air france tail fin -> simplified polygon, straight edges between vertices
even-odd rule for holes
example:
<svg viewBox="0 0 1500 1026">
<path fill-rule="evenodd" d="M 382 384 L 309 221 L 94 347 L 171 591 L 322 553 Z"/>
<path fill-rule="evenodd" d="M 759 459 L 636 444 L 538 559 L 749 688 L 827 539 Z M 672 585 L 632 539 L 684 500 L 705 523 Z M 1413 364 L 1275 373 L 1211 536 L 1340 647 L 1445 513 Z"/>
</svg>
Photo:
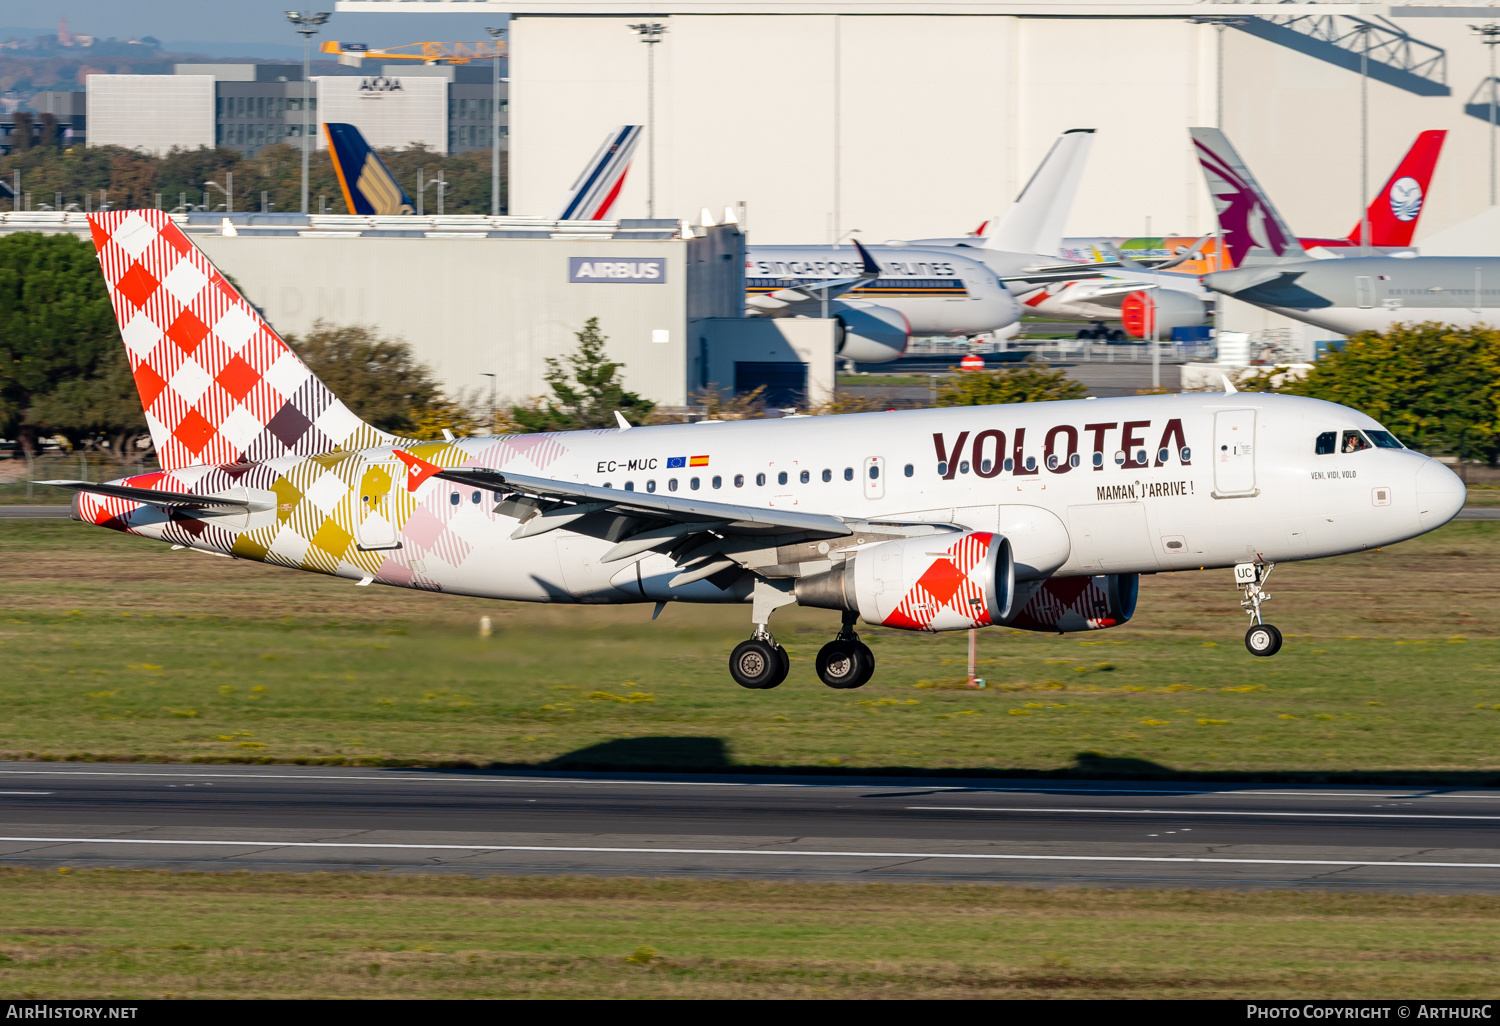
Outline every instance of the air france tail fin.
<svg viewBox="0 0 1500 1026">
<path fill-rule="evenodd" d="M 1369 245 L 1377 247 L 1406 247 L 1411 245 L 1432 176 L 1446 136 L 1445 130 L 1430 130 L 1421 133 L 1381 191 L 1370 204 L 1366 215 L 1370 228 Z M 1351 244 L 1359 246 L 1362 224 L 1357 224 L 1347 238 Z"/>
<path fill-rule="evenodd" d="M 600 147 L 571 187 L 554 220 L 606 220 L 621 190 L 643 128 L 638 125 L 624 125 L 611 130 Z"/>
<path fill-rule="evenodd" d="M 323 125 L 329 152 L 349 213 L 364 215 L 391 215 L 414 214 L 414 204 L 355 125 L 329 122 Z"/>
<path fill-rule="evenodd" d="M 993 229 L 981 248 L 1010 252 L 1045 255 L 1054 260 L 1060 248 L 1064 225 L 1074 200 L 1094 137 L 1094 129 L 1075 129 L 1061 134 L 1011 208 Z"/>
<path fill-rule="evenodd" d="M 1191 128 L 1190 133 L 1212 197 L 1224 240 L 1225 249 L 1232 267 L 1307 259 L 1307 255 L 1222 131 L 1215 128 Z"/>
<path fill-rule="evenodd" d="M 394 437 L 363 422 L 332 394 L 166 214 L 156 209 L 94 213 L 88 219 L 101 267 L 161 467 L 169 471 L 196 465 L 267 461 L 285 455 L 308 455 L 388 444 Z"/>
</svg>

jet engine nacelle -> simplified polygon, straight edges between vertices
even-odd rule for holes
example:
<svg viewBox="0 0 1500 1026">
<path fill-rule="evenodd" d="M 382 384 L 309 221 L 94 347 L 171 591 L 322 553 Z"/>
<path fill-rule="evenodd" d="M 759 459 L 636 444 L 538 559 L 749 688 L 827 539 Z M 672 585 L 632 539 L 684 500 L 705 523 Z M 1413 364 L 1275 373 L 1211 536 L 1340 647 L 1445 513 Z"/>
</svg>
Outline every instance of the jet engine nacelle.
<svg viewBox="0 0 1500 1026">
<path fill-rule="evenodd" d="M 999 623 L 1010 615 L 1015 589 L 1015 569 L 1009 542 L 1003 535 L 986 532 L 963 532 L 899 539 L 862 548 L 831 571 L 797 580 L 794 591 L 799 604 L 857 612 L 866 623 L 900 629 L 928 631 L 959 630 Z"/>
<path fill-rule="evenodd" d="M 910 335 L 909 324 L 903 314 L 891 308 L 855 301 L 841 301 L 836 306 L 836 318 L 839 324 L 838 357 L 860 363 L 881 363 L 895 360 L 904 354 Z"/>
<path fill-rule="evenodd" d="M 1150 306 L 1154 302 L 1158 338 L 1170 340 L 1172 328 L 1200 326 L 1206 323 L 1210 315 L 1210 306 L 1204 300 L 1180 291 L 1159 288 L 1128 295 L 1121 303 L 1121 320 L 1128 333 L 1134 338 L 1149 339 L 1151 335 Z"/>
<path fill-rule="evenodd" d="M 1134 574 L 1084 577 L 1050 578 L 1042 581 L 1021 583 L 1012 614 L 1002 622 L 1005 626 L 1025 630 L 1060 633 L 1102 629 L 1123 624 L 1134 615 L 1139 587 L 1139 576 Z"/>
</svg>

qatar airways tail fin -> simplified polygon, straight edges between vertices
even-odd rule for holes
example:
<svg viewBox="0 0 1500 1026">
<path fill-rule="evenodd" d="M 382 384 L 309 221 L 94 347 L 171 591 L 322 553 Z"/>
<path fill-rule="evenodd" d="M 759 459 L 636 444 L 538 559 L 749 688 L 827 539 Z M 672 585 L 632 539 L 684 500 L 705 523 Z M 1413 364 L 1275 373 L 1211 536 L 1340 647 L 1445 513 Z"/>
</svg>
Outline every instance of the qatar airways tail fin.
<svg viewBox="0 0 1500 1026">
<path fill-rule="evenodd" d="M 1421 133 L 1381 191 L 1370 204 L 1366 216 L 1370 229 L 1368 244 L 1375 247 L 1406 247 L 1411 245 L 1425 199 L 1446 135 L 1445 130 L 1429 130 Z M 1362 224 L 1357 224 L 1347 238 L 1352 245 L 1360 245 Z"/>
<path fill-rule="evenodd" d="M 1307 259 L 1306 253 L 1222 131 L 1216 128 L 1190 128 L 1190 134 L 1214 202 L 1230 267 Z"/>
<path fill-rule="evenodd" d="M 1073 129 L 1060 136 L 1010 209 L 986 238 L 982 249 L 1045 255 L 1054 260 L 1060 248 L 1065 223 L 1074 200 L 1094 137 L 1094 129 Z"/>
<path fill-rule="evenodd" d="M 620 192 L 643 129 L 640 125 L 624 125 L 611 130 L 598 150 L 571 187 L 554 219 L 559 220 L 601 220 L 606 219 Z"/>
</svg>

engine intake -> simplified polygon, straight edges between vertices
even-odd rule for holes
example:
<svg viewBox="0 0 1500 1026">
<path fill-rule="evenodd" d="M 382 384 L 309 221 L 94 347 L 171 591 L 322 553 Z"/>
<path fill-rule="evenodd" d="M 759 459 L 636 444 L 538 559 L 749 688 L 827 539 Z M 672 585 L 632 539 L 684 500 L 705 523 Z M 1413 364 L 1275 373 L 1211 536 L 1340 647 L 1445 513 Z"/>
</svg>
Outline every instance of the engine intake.
<svg viewBox="0 0 1500 1026">
<path fill-rule="evenodd" d="M 1121 625 L 1129 621 L 1135 610 L 1139 587 L 1139 574 L 1119 574 L 1088 577 L 1050 578 L 1042 581 L 1023 583 L 1014 612 L 1004 622 L 1005 626 L 1029 631 L 1064 633 L 1102 629 Z"/>
<path fill-rule="evenodd" d="M 927 631 L 959 630 L 999 623 L 1009 616 L 1015 591 L 1015 569 L 1009 542 L 1004 536 L 987 532 L 969 532 L 893 540 L 861 549 L 831 571 L 799 579 L 794 587 L 798 604 L 857 612 L 866 623 L 900 629 Z"/>
<path fill-rule="evenodd" d="M 878 363 L 894 361 L 903 355 L 909 342 L 910 328 L 904 315 L 893 309 L 859 301 L 844 300 L 835 305 L 839 338 L 836 353 L 838 358 L 861 363 Z"/>
</svg>

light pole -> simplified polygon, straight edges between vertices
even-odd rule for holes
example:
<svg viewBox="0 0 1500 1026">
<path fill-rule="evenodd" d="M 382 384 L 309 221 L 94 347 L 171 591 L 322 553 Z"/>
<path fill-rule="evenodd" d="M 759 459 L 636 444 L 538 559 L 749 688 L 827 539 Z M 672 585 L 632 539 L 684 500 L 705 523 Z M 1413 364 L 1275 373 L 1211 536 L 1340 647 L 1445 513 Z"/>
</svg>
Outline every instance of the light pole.
<svg viewBox="0 0 1500 1026">
<path fill-rule="evenodd" d="M 503 28 L 487 28 L 486 32 L 496 41 L 496 53 L 494 60 L 492 111 L 492 216 L 498 216 L 500 212 L 500 123 L 501 83 L 499 45 L 506 32 Z"/>
<path fill-rule="evenodd" d="M 1361 214 L 1361 254 L 1368 254 L 1370 230 L 1368 210 L 1368 166 L 1369 162 L 1368 141 L 1368 91 L 1369 27 L 1365 26 L 1361 33 L 1361 184 L 1360 194 Z"/>
<path fill-rule="evenodd" d="M 1496 165 L 1496 135 L 1497 113 L 1496 76 L 1496 46 L 1500 44 L 1500 24 L 1490 23 L 1483 25 L 1471 25 L 1470 29 L 1479 36 L 1489 50 L 1489 70 L 1488 85 L 1489 89 L 1490 157 L 1490 178 L 1489 201 L 1492 207 L 1497 204 Z"/>
<path fill-rule="evenodd" d="M 494 373 L 489 373 L 481 372 L 480 375 L 490 379 L 490 413 L 489 424 L 492 434 L 495 428 L 496 398 L 496 385 L 497 375 Z"/>
<path fill-rule="evenodd" d="M 286 11 L 286 17 L 295 27 L 295 31 L 302 35 L 304 42 L 304 64 L 302 82 L 302 106 L 303 120 L 301 144 L 302 154 L 301 197 L 300 210 L 303 215 L 309 214 L 310 100 L 310 50 L 311 38 L 330 17 L 328 12 L 306 12 Z"/>
<path fill-rule="evenodd" d="M 655 141 L 654 118 L 654 48 L 667 30 L 667 25 L 657 22 L 647 22 L 628 25 L 630 29 L 637 32 L 642 42 L 647 44 L 648 109 L 647 115 L 648 153 L 648 197 L 647 208 L 648 218 L 655 218 Z"/>
<path fill-rule="evenodd" d="M 226 213 L 233 214 L 233 177 L 232 172 L 226 172 L 226 185 L 222 186 L 215 181 L 209 180 L 204 183 L 205 207 L 207 203 L 207 188 L 211 186 L 225 195 L 226 199 Z"/>
</svg>

